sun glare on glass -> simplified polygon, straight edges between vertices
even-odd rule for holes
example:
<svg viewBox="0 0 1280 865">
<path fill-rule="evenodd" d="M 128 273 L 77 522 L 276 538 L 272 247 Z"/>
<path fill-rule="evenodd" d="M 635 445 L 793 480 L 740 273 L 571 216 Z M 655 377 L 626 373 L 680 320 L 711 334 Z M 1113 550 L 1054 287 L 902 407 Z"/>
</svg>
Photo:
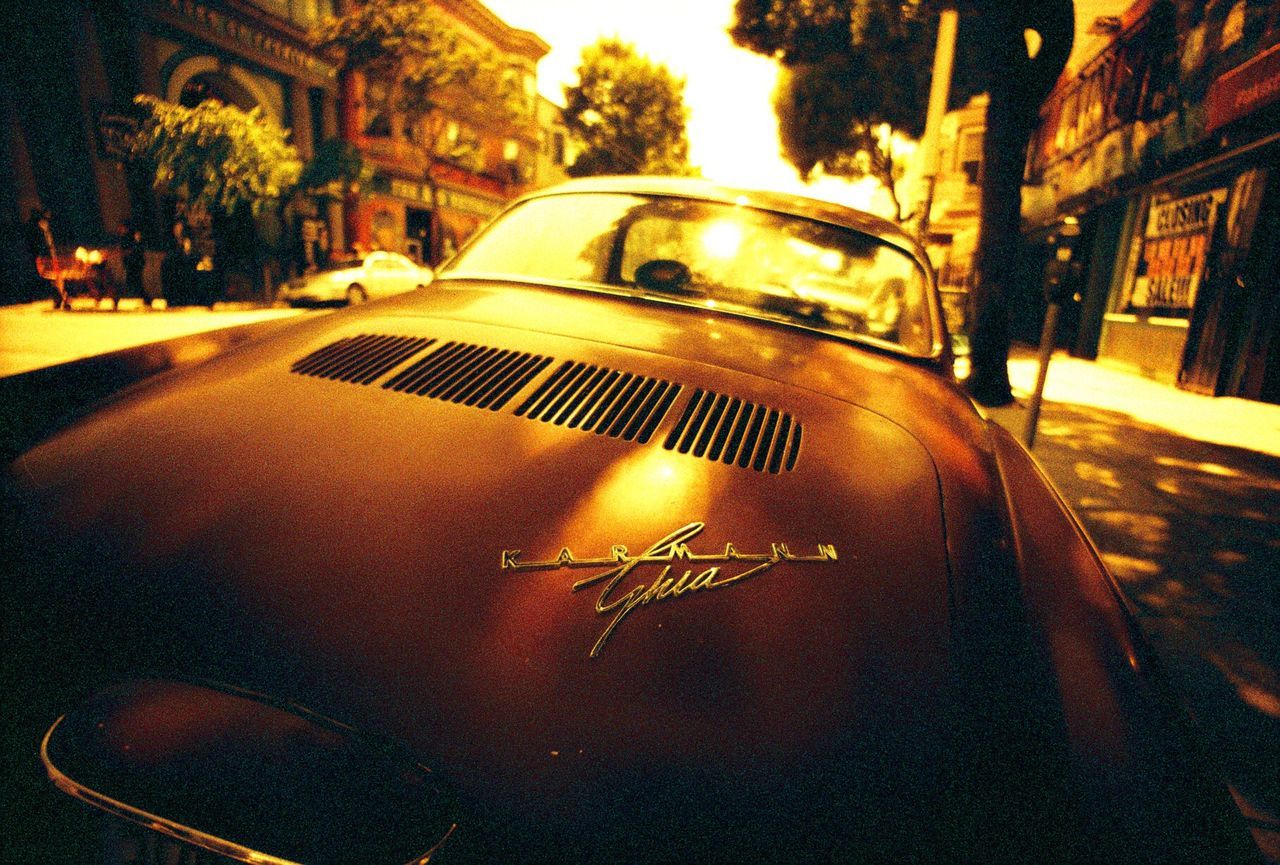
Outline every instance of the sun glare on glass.
<svg viewBox="0 0 1280 865">
<path fill-rule="evenodd" d="M 743 240 L 743 230 L 739 224 L 728 221 L 720 221 L 710 224 L 702 235 L 702 243 L 707 253 L 715 258 L 728 259 L 734 257 L 737 253 Z"/>
</svg>

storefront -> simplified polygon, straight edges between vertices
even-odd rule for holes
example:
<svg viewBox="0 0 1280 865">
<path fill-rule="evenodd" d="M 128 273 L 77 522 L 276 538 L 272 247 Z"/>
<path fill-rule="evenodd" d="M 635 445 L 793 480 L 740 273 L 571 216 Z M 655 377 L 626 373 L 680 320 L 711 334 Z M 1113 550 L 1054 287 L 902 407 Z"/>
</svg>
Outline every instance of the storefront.
<svg viewBox="0 0 1280 865">
<path fill-rule="evenodd" d="M 1280 81 L 1280 46 L 1276 46 L 1214 82 L 1205 103 L 1206 130 L 1224 143 L 1240 143 L 1148 185 L 1129 198 L 1130 214 L 1101 331 L 1098 358 L 1132 368 L 1149 376 L 1197 392 L 1280 402 L 1280 274 L 1275 266 L 1280 257 L 1280 127 L 1274 102 Z"/>
<path fill-rule="evenodd" d="M 427 262 L 431 231 L 440 230 L 442 254 L 445 259 L 472 234 L 502 209 L 507 203 L 500 190 L 466 188 L 438 183 L 433 203 L 432 189 L 427 183 L 378 175 L 370 185 L 371 190 L 361 197 L 354 211 L 353 234 L 355 248 L 391 250 L 404 253 L 419 261 Z"/>
<path fill-rule="evenodd" d="M 1134 3 L 1114 41 L 1056 88 L 1047 102 L 1031 149 L 1023 214 L 1028 249 L 1022 281 L 1025 316 L 1011 315 L 1018 335 L 1027 339 L 1037 316 L 1043 266 L 1061 226 L 1073 221 L 1080 230 L 1070 255 L 1079 272 L 1060 334 L 1075 355 L 1110 363 L 1195 392 L 1280 402 L 1280 168 L 1280 15 L 1259 0 L 1238 0 L 1229 6 L 1215 3 L 1192 16 L 1190 5 L 1170 19 L 1170 3 Z"/>
</svg>

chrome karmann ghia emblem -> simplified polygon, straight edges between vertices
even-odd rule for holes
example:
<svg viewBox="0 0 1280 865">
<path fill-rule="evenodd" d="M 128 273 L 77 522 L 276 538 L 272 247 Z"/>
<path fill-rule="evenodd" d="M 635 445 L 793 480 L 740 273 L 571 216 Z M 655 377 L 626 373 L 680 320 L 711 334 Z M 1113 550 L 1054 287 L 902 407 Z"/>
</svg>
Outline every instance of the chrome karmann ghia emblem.
<svg viewBox="0 0 1280 865">
<path fill-rule="evenodd" d="M 761 574 L 783 562 L 832 562 L 838 558 L 834 545 L 818 543 L 815 555 L 795 555 L 782 543 L 772 543 L 770 553 L 753 554 L 739 552 L 732 543 L 726 544 L 723 553 L 696 554 L 686 544 L 704 529 L 706 523 L 692 522 L 667 535 L 638 556 L 630 555 L 626 546 L 615 545 L 605 557 L 578 559 L 566 545 L 555 558 L 543 561 L 520 562 L 521 550 L 503 550 L 501 570 L 518 571 L 607 567 L 603 571 L 576 581 L 571 587 L 574 592 L 604 583 L 595 605 L 596 612 L 602 616 L 612 614 L 612 618 L 589 653 L 589 657 L 597 657 L 618 625 L 637 608 L 656 602 L 673 600 L 693 593 L 725 588 Z M 650 582 L 642 580 L 623 593 L 619 585 L 645 564 L 660 567 Z M 699 571 L 696 564 L 710 562 L 718 563 Z M 751 565 L 743 570 L 732 571 L 738 564 Z M 684 562 L 695 566 L 682 569 Z"/>
</svg>

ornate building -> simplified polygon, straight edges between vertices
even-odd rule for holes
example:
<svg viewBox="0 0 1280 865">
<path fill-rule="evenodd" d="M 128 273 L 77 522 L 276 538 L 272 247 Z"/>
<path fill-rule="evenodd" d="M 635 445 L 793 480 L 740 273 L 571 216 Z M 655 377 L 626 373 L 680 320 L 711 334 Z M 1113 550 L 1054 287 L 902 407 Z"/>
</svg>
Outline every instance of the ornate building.
<svg viewBox="0 0 1280 865">
<path fill-rule="evenodd" d="M 322 17 L 342 11 L 351 0 L 48 0 L 36 16 L 23 4 L 0 3 L 0 24 L 13 40 L 13 49 L 0 54 L 0 123 L 0 289 L 13 301 L 28 295 L 34 267 L 23 242 L 23 223 L 37 208 L 50 210 L 58 247 L 111 246 L 126 222 L 143 226 L 153 249 L 164 249 L 176 203 L 157 195 L 143 172 L 126 164 L 121 140 L 136 123 L 132 100 L 140 93 L 191 106 L 208 97 L 245 109 L 258 108 L 285 127 L 304 161 L 326 139 L 342 137 L 357 145 L 374 174 L 355 200 L 308 199 L 292 206 L 283 224 L 228 245 L 253 251 L 228 262 L 220 281 L 229 299 L 268 297 L 271 284 L 297 268 L 297 251 L 327 228 L 333 250 L 381 246 L 425 258 L 426 240 L 437 229 L 446 250 L 460 242 L 511 199 L 533 184 L 540 147 L 535 68 L 550 47 L 533 33 L 509 27 L 477 0 L 435 0 L 466 38 L 499 54 L 515 76 L 525 104 L 516 121 L 495 120 L 459 106 L 443 126 L 447 155 L 430 159 L 411 131 L 366 112 L 366 89 L 380 85 L 353 74 L 341 80 L 337 66 L 309 46 L 309 31 Z M 159 265 L 152 259 L 147 271 L 148 292 L 159 295 Z"/>
<path fill-rule="evenodd" d="M 23 4 L 5 4 L 1 22 L 14 47 L 0 56 L 5 85 L 0 96 L 4 176 L 0 176 L 0 245 L 6 257 L 0 263 L 6 289 L 21 281 L 31 264 L 14 253 L 16 228 L 35 207 L 51 210 L 58 245 L 109 244 L 126 221 L 144 225 L 154 244 L 161 244 L 170 214 L 151 189 L 149 179 L 125 165 L 119 139 L 133 124 L 132 98 L 139 92 L 190 105 L 210 96 L 245 109 L 256 107 L 286 127 L 304 159 L 319 141 L 338 135 L 337 70 L 308 47 L 307 31 L 321 16 L 332 12 L 332 0 L 53 0 L 40 4 L 39 15 Z M 342 221 L 320 201 L 304 206 L 304 231 L 328 222 L 339 239 Z M 260 285 L 261 273 L 240 273 L 252 285 Z M 276 258 L 289 250 L 273 249 Z"/>
<path fill-rule="evenodd" d="M 430 258 L 432 232 L 439 232 L 441 251 L 446 255 L 512 199 L 533 186 L 539 146 L 536 81 L 536 64 L 551 48 L 534 33 L 510 27 L 477 0 L 431 0 L 446 13 L 465 39 L 498 55 L 516 79 L 521 98 L 520 112 L 514 119 L 487 117 L 461 104 L 431 124 L 440 136 L 428 142 L 432 134 L 406 127 L 402 118 L 387 117 L 375 110 L 377 90 L 386 84 L 350 72 L 343 83 L 343 135 L 358 147 L 374 174 L 357 199 L 347 201 L 346 224 L 349 246 L 397 250 L 424 261 Z"/>
</svg>

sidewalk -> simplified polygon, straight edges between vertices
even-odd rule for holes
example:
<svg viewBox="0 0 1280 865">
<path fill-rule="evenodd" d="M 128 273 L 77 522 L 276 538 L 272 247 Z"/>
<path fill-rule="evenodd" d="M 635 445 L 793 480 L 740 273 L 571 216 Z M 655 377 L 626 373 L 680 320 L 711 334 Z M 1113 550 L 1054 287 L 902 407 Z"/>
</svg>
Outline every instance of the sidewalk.
<svg viewBox="0 0 1280 865">
<path fill-rule="evenodd" d="M 1034 453 L 1091 534 L 1108 566 L 1138 613 L 1140 624 L 1195 718 L 1269 857 L 1280 862 L 1280 406 L 1238 399 L 1204 397 L 1094 363 L 1056 353 L 1050 364 Z M 1018 404 L 985 412 L 1022 440 L 1028 399 L 1035 383 L 1038 362 L 1030 350 L 1014 350 L 1009 369 Z"/>
<path fill-rule="evenodd" d="M 300 310 L 268 308 L 247 304 L 217 303 L 213 309 L 194 307 L 144 309 L 137 298 L 122 299 L 119 311 L 112 311 L 109 302 L 98 304 L 87 298 L 77 298 L 71 310 L 55 310 L 51 301 L 0 307 L 0 376 L 7 376 L 84 357 L 225 327 L 303 314 Z"/>
</svg>

